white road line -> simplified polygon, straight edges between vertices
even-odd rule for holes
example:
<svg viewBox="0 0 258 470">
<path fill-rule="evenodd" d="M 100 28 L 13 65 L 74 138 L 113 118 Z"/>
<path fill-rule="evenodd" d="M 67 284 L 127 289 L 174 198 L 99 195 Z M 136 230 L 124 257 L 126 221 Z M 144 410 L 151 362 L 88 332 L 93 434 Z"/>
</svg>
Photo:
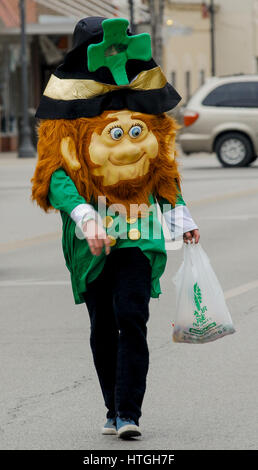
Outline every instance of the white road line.
<svg viewBox="0 0 258 470">
<path fill-rule="evenodd" d="M 228 299 L 239 295 L 247 292 L 258 287 L 258 280 L 254 280 L 254 281 L 244 284 L 241 285 L 235 288 L 229 290 L 225 292 L 224 293 L 225 298 Z"/>
<path fill-rule="evenodd" d="M 243 197 L 252 195 L 256 195 L 258 192 L 258 188 L 251 188 L 253 189 L 243 190 L 235 192 L 224 193 L 206 197 L 198 200 L 193 200 L 188 202 L 187 204 L 189 208 L 193 207 L 194 206 L 204 205 L 209 203 L 222 201 L 239 197 Z"/>
<path fill-rule="evenodd" d="M 68 280 L 56 280 L 58 281 L 52 280 L 47 281 L 45 280 L 16 280 L 10 281 L 4 280 L 0 282 L 0 287 L 17 287 L 40 286 L 64 286 L 71 285 L 71 282 Z M 237 296 L 247 292 L 256 288 L 258 288 L 258 280 L 255 280 L 248 283 L 239 286 L 235 288 L 228 290 L 224 292 L 225 299 L 229 299 Z"/>
<path fill-rule="evenodd" d="M 56 281 L 30 280 L 14 280 L 12 281 L 0 281 L 0 287 L 14 287 L 35 286 L 62 286 L 66 286 L 71 284 L 71 282 L 70 281 L 60 280 Z"/>
<path fill-rule="evenodd" d="M 198 216 L 198 219 L 211 220 L 223 220 L 228 221 L 237 220 L 247 220 L 258 219 L 258 214 L 240 214 L 238 215 L 230 215 L 206 216 L 204 215 Z"/>
<path fill-rule="evenodd" d="M 5 243 L 0 243 L 0 253 L 4 253 L 18 249 L 35 245 L 40 244 L 43 242 L 48 242 L 54 240 L 59 240 L 62 235 L 62 231 L 57 231 L 59 232 L 53 232 L 40 235 L 34 237 L 21 240 L 7 242 Z"/>
<path fill-rule="evenodd" d="M 54 240 L 60 239 L 62 232 L 60 231 L 58 232 L 50 233 L 36 236 L 31 238 L 3 243 L 0 243 L 0 253 L 4 253 L 13 251 L 21 248 L 28 247 L 46 242 Z M 241 197 L 258 194 L 258 188 L 252 188 L 252 189 L 237 191 L 238 192 L 225 193 L 203 198 L 198 200 L 189 201 L 187 204 L 189 208 L 196 206 L 198 206 L 220 201 Z M 253 214 L 251 218 L 255 218 Z M 225 216 L 226 220 L 229 217 Z"/>
</svg>

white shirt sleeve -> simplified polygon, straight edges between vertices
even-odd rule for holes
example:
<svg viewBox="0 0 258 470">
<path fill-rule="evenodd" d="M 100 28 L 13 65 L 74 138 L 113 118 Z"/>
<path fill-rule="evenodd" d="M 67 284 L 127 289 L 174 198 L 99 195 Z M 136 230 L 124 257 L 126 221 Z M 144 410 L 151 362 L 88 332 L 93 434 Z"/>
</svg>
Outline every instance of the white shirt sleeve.
<svg viewBox="0 0 258 470">
<path fill-rule="evenodd" d="M 94 207 L 87 203 L 83 204 L 80 204 L 75 207 L 70 214 L 71 219 L 72 218 L 76 225 L 75 229 L 75 233 L 78 239 L 84 239 L 85 237 L 82 226 L 83 226 L 85 220 L 87 220 L 87 217 L 95 219 L 101 229 L 103 228 L 102 220 L 100 214 L 94 208 Z"/>
<path fill-rule="evenodd" d="M 188 208 L 184 205 L 176 205 L 174 209 L 169 210 L 162 213 L 165 219 L 169 230 L 171 234 L 176 238 L 183 235 L 184 233 L 198 228 L 197 224 L 196 224 L 192 218 Z"/>
<path fill-rule="evenodd" d="M 92 213 L 93 214 L 96 212 L 93 206 L 87 203 L 83 204 L 80 204 L 75 207 L 70 214 L 70 216 L 76 224 L 81 221 L 84 216 Z"/>
</svg>

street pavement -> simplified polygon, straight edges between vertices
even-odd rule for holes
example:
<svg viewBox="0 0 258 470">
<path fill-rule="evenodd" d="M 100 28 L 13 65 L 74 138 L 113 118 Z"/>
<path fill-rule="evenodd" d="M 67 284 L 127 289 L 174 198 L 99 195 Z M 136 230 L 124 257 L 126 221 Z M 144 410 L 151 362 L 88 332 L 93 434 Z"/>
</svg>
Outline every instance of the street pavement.
<svg viewBox="0 0 258 470">
<path fill-rule="evenodd" d="M 182 173 L 183 196 L 200 230 L 200 241 L 222 286 L 237 333 L 203 345 L 178 344 L 172 341 L 172 323 L 175 311 L 175 288 L 171 279 L 182 262 L 183 249 L 169 250 L 166 270 L 161 280 L 162 293 L 159 299 L 151 299 L 148 327 L 150 362 L 147 384 L 140 421 L 142 436 L 125 441 L 113 436 L 102 435 L 100 430 L 106 419 L 106 412 L 89 345 L 90 323 L 85 304 L 75 305 L 61 247 L 61 219 L 58 211 L 46 214 L 30 201 L 30 181 L 35 165 L 35 159 L 18 159 L 13 155 L 0 157 L 0 212 L 1 216 L 0 253 L 0 449 L 76 449 L 80 450 L 111 449 L 141 450 L 210 449 L 255 449 L 257 445 L 258 404 L 257 399 L 258 377 L 257 342 L 258 320 L 258 162 L 251 167 L 232 169 L 222 168 L 214 155 L 200 154 L 188 157 L 182 155 L 179 160 Z"/>
</svg>

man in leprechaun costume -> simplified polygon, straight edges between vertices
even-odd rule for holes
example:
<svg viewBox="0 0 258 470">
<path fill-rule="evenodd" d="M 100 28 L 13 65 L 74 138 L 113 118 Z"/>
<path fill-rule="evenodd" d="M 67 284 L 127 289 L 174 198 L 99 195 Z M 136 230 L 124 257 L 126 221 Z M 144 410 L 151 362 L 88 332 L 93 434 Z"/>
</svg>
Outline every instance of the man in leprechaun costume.
<svg viewBox="0 0 258 470">
<path fill-rule="evenodd" d="M 75 304 L 86 303 L 91 321 L 90 345 L 107 412 L 107 421 L 101 431 L 106 434 L 116 434 L 122 438 L 140 435 L 139 422 L 149 363 L 149 354 L 147 342 L 147 326 L 150 297 L 158 298 L 161 292 L 159 280 L 165 269 L 167 258 L 164 234 L 157 213 L 158 202 L 172 236 L 177 226 L 176 210 L 179 206 L 183 210 L 182 227 L 183 240 L 199 241 L 199 232 L 182 197 L 181 190 L 181 179 L 176 159 L 177 155 L 174 147 L 176 131 L 180 126 L 164 112 L 175 107 L 181 98 L 176 91 L 167 81 L 161 69 L 151 57 L 151 40 L 148 34 L 132 35 L 126 19 L 107 19 L 100 17 L 89 17 L 78 22 L 73 35 L 73 47 L 48 82 L 36 114 L 40 121 L 38 129 L 38 160 L 33 178 L 32 197 L 46 212 L 54 208 L 60 211 L 63 224 L 62 244 L 66 265 L 70 272 Z"/>
</svg>

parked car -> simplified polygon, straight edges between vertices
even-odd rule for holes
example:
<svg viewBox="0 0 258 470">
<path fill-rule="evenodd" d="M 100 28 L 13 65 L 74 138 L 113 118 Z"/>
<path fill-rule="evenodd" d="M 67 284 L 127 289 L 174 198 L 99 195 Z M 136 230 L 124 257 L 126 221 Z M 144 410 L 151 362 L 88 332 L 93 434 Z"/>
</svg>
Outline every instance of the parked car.
<svg viewBox="0 0 258 470">
<path fill-rule="evenodd" d="M 258 154 L 258 76 L 254 75 L 237 75 L 239 76 L 213 77 L 207 80 L 203 86 L 192 96 L 183 111 L 184 126 L 180 133 L 179 141 L 185 154 L 190 154 L 196 152 L 216 152 L 218 158 L 222 165 L 226 167 L 234 167 L 247 166 L 257 158 Z"/>
</svg>

